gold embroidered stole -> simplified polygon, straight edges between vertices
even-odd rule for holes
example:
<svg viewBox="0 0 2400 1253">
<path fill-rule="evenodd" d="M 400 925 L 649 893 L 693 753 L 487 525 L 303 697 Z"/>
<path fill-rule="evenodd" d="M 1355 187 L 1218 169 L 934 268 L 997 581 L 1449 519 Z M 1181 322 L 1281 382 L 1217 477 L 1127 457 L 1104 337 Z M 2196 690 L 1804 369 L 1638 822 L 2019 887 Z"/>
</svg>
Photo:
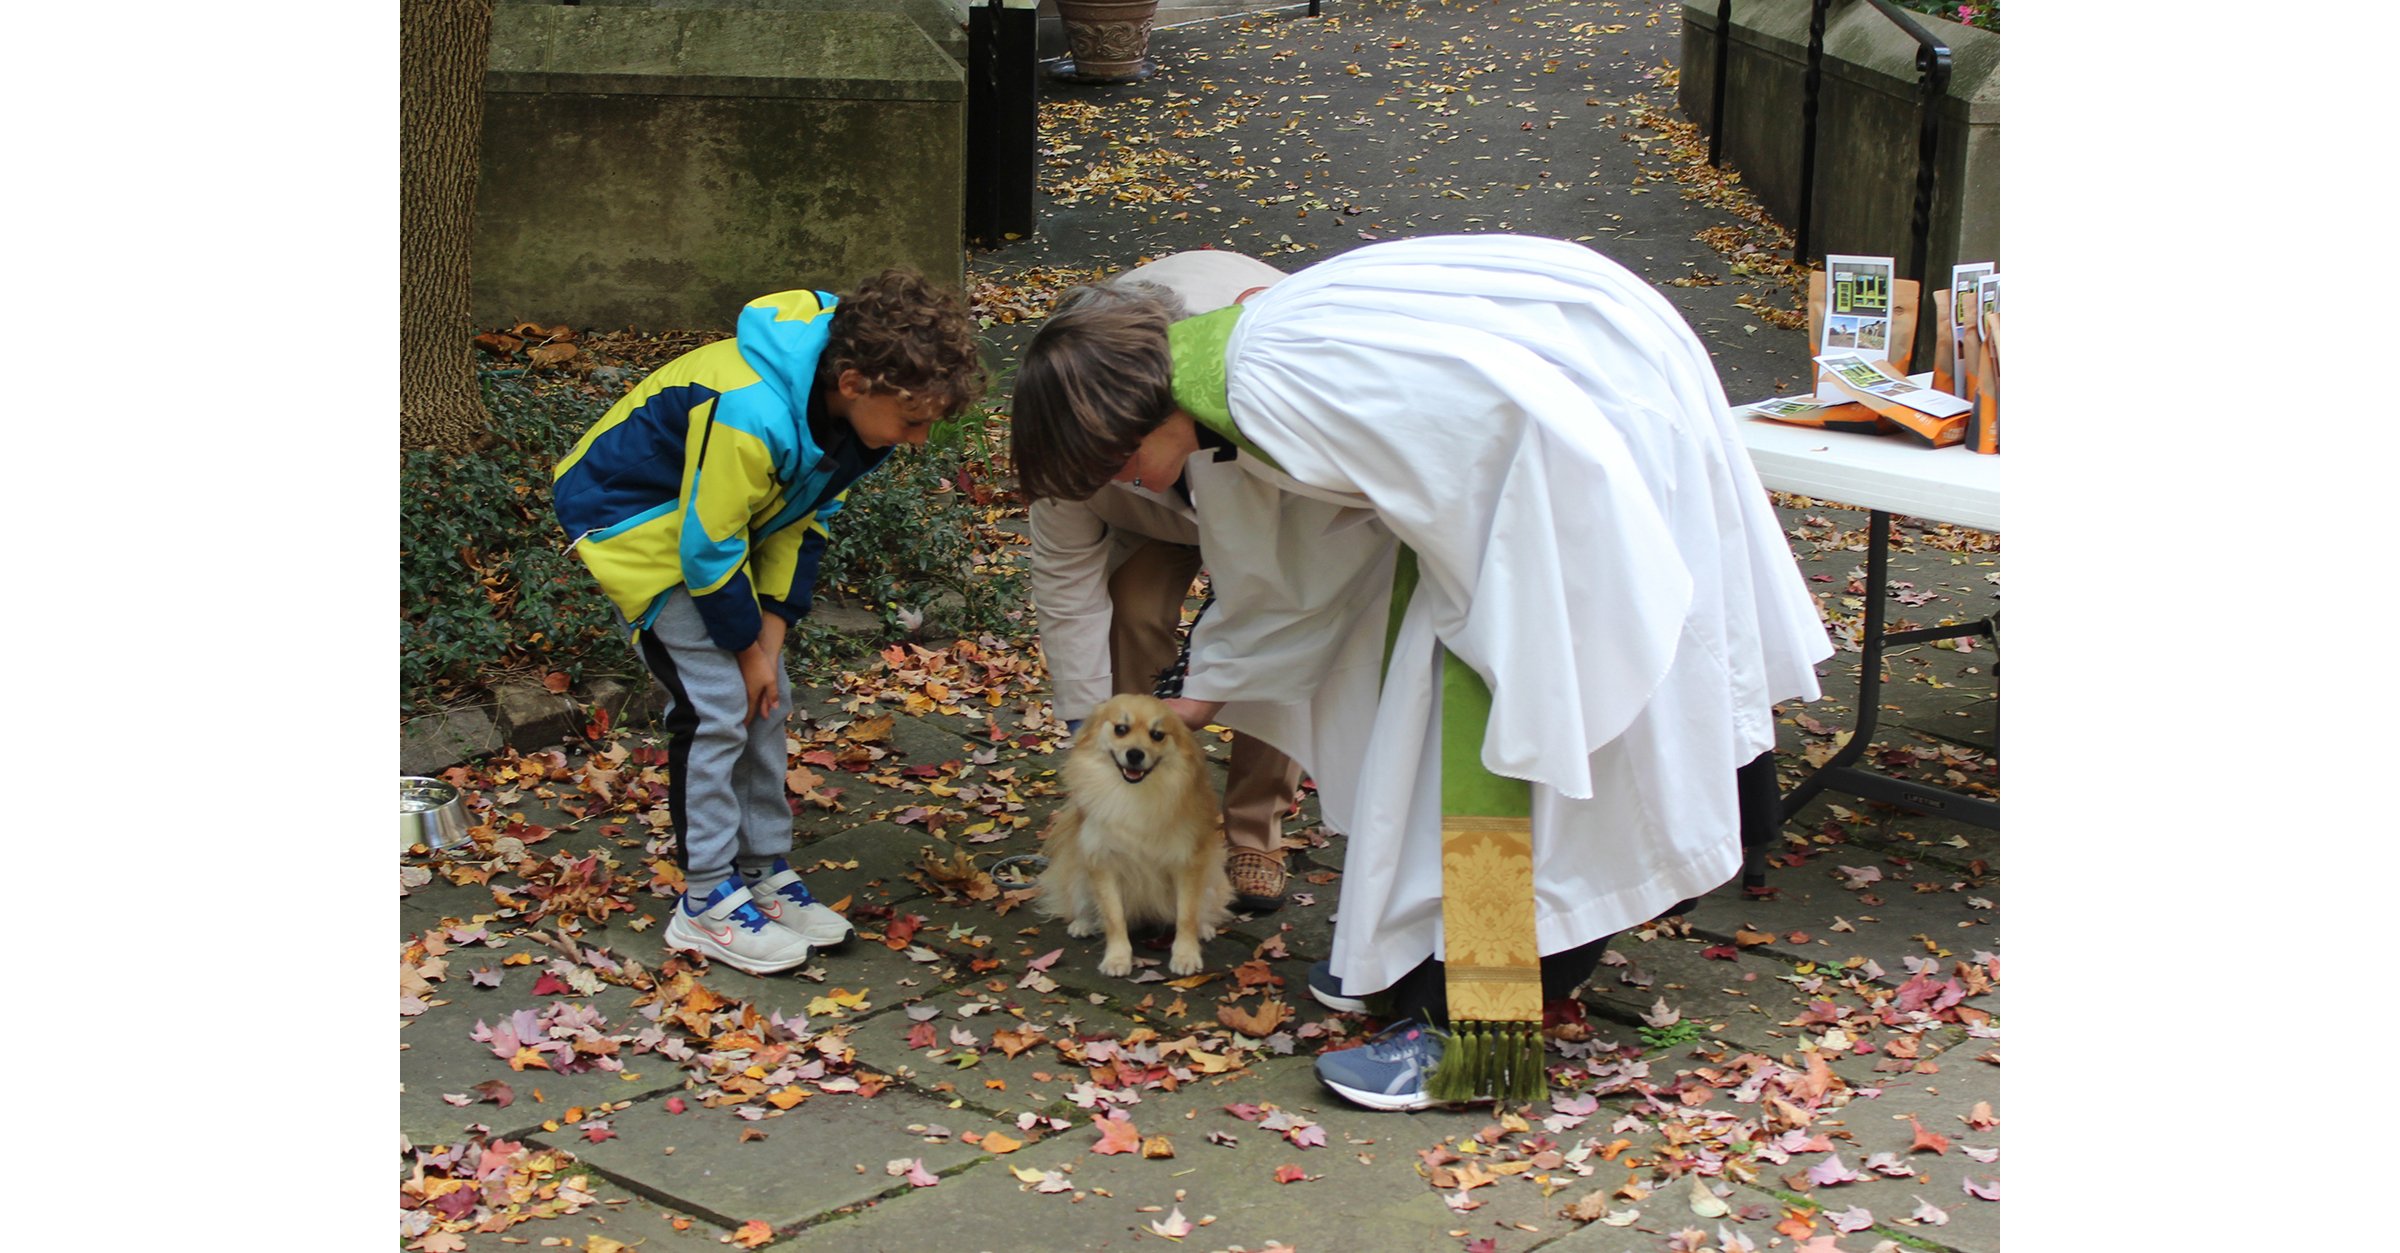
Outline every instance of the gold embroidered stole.
<svg viewBox="0 0 2400 1253">
<path fill-rule="evenodd" d="M 1428 1094 L 1441 1101 L 1462 1101 L 1488 1096 L 1507 1103 L 1546 1098 L 1541 1027 L 1543 1009 L 1534 895 L 1530 783 L 1493 774 L 1482 766 L 1480 748 L 1492 704 L 1488 687 L 1471 668 L 1443 648 L 1441 757 L 1443 926 L 1446 944 L 1445 985 L 1452 1033 L 1442 1061 L 1428 1080 Z M 1180 409 L 1248 455 L 1275 466 L 1234 424 L 1227 399 L 1226 346 L 1242 308 L 1238 305 L 1174 322 L 1169 329 L 1173 395 Z M 1398 554 L 1387 624 L 1384 670 L 1389 671 L 1392 643 L 1418 579 L 1416 553 L 1403 544 Z"/>
<path fill-rule="evenodd" d="M 1472 668 L 1444 648 L 1441 679 L 1442 915 L 1446 948 L 1445 985 L 1452 1036 L 1441 1064 L 1429 1078 L 1428 1094 L 1441 1101 L 1459 1101 L 1489 1096 L 1508 1103 L 1546 1097 L 1541 1028 L 1543 1008 L 1534 894 L 1530 783 L 1493 774 L 1481 763 L 1480 748 L 1492 704 L 1488 687 Z M 1403 545 L 1396 565 L 1386 644 L 1387 673 L 1392 641 L 1418 577 L 1416 554 Z"/>
</svg>

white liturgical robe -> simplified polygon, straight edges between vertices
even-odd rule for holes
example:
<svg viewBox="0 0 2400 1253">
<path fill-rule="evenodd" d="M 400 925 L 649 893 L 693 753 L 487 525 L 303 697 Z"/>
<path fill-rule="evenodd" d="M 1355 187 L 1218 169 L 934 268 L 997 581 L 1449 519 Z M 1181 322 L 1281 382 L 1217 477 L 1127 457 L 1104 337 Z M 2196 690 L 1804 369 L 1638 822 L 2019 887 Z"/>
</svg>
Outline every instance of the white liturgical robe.
<svg viewBox="0 0 2400 1253">
<path fill-rule="evenodd" d="M 1428 955 L 1441 955 L 1439 655 L 1447 647 L 1482 676 L 1494 696 L 1480 756 L 1491 772 L 1532 782 L 1538 946 L 1545 955 L 1600 938 L 1722 884 L 1740 869 L 1735 769 L 1773 746 L 1773 704 L 1818 695 L 1814 667 L 1832 648 L 1736 430 L 1706 351 L 1670 305 L 1637 276 L 1578 244 L 1514 236 L 1429 237 L 1370 246 L 1317 264 L 1248 299 L 1227 343 L 1228 403 L 1237 428 L 1281 469 L 1246 454 L 1223 460 L 1204 449 L 1186 464 L 1217 604 L 1195 628 L 1187 696 L 1232 702 L 1221 719 L 1289 751 L 1315 775 L 1327 822 L 1349 839 L 1331 962 L 1346 988 L 1384 989 Z M 1421 576 L 1384 661 L 1394 555 L 1402 542 L 1417 552 Z"/>
</svg>

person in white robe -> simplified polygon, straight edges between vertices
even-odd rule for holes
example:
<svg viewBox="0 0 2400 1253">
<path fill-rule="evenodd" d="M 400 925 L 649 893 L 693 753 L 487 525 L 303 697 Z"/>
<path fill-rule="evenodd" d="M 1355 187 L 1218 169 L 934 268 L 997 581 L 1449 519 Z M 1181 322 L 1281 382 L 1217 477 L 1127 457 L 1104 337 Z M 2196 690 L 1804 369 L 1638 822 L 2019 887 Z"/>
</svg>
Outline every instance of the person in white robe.
<svg viewBox="0 0 2400 1253">
<path fill-rule="evenodd" d="M 1530 783 L 1535 926 L 1542 955 L 1590 945 L 1728 881 L 1741 867 L 1736 769 L 1772 751 L 1774 704 L 1818 695 L 1815 666 L 1832 648 L 1735 427 L 1706 350 L 1668 303 L 1632 272 L 1574 242 L 1508 236 L 1427 237 L 1370 245 L 1301 270 L 1171 351 L 1142 321 L 1052 318 L 1027 349 L 1014 402 L 1015 454 L 1028 494 L 1077 497 L 1112 479 L 1188 477 L 1217 605 L 1195 628 L 1180 715 L 1195 726 L 1218 718 L 1291 751 L 1316 779 L 1326 820 L 1349 838 L 1330 966 L 1345 991 L 1385 990 L 1442 953 L 1440 657 L 1445 650 L 1472 668 L 1492 697 L 1478 755 L 1485 771 Z M 1405 544 L 1420 575 L 1393 625 L 1394 557 Z"/>
</svg>

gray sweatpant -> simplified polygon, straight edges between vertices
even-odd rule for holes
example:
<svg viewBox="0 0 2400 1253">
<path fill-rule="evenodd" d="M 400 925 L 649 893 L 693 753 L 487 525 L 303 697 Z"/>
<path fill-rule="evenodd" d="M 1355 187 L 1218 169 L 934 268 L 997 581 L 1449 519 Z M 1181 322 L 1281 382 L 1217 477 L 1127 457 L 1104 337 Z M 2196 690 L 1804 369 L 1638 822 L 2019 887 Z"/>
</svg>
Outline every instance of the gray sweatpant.
<svg viewBox="0 0 2400 1253">
<path fill-rule="evenodd" d="M 745 688 L 736 656 L 714 645 L 687 591 L 675 589 L 640 642 L 641 657 L 672 698 L 666 713 L 670 815 L 678 837 L 678 860 L 685 873 L 687 892 L 703 897 L 735 872 L 737 862 L 757 867 L 790 852 L 795 823 L 785 797 L 787 723 L 792 701 L 788 672 L 777 666 L 777 707 L 770 716 L 744 724 Z"/>
</svg>

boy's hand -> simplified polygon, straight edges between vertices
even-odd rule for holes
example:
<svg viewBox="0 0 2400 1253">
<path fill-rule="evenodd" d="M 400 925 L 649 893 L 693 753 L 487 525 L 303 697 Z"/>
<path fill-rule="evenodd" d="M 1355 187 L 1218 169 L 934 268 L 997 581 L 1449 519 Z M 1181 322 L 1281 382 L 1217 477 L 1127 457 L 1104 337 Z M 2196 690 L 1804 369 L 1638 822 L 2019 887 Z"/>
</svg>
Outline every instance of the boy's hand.
<svg viewBox="0 0 2400 1253">
<path fill-rule="evenodd" d="M 754 718 L 770 719 L 777 710 L 778 672 L 787 624 L 779 617 L 769 613 L 763 617 L 760 635 L 751 646 L 736 654 L 747 693 L 744 724 Z"/>
</svg>

